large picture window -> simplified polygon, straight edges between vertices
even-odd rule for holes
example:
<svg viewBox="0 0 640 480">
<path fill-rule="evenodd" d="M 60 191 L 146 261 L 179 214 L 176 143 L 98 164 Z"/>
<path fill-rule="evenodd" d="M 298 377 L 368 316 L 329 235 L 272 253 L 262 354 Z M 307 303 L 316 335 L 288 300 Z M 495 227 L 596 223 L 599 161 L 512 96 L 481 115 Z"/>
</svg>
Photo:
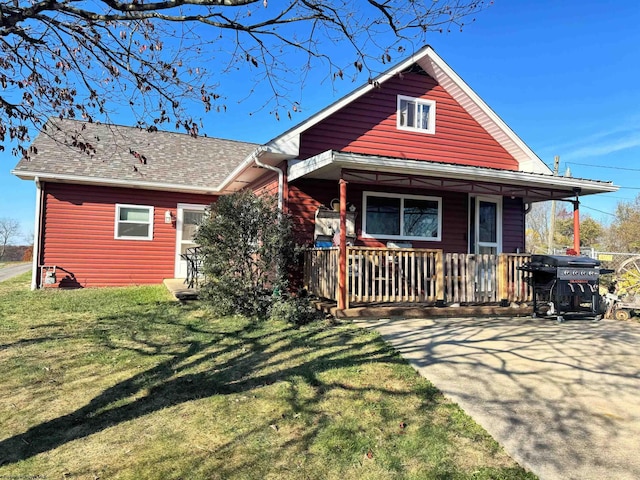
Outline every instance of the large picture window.
<svg viewBox="0 0 640 480">
<path fill-rule="evenodd" d="M 424 133 L 435 134 L 435 115 L 436 103 L 431 100 L 422 99 L 403 96 L 397 96 L 397 125 L 398 129 L 415 131 Z"/>
<path fill-rule="evenodd" d="M 403 239 L 439 241 L 441 237 L 441 199 L 437 197 L 431 197 L 412 195 L 403 195 L 374 192 L 364 192 L 363 206 L 364 204 L 363 236 L 384 239 Z"/>
<path fill-rule="evenodd" d="M 148 206 L 132 205 L 116 204 L 115 235 L 115 239 L 148 240 L 152 240 L 153 236 L 153 206 Z"/>
</svg>

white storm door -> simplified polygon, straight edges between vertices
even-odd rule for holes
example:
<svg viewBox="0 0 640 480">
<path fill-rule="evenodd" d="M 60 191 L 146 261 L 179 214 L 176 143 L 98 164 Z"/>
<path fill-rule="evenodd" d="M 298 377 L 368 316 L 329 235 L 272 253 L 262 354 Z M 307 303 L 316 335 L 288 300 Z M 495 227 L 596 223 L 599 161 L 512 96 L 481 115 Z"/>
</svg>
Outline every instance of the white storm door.
<svg viewBox="0 0 640 480">
<path fill-rule="evenodd" d="M 502 245 L 502 199 L 499 197 L 475 197 L 475 253 L 482 254 L 496 254 L 501 253 Z"/>
<path fill-rule="evenodd" d="M 204 217 L 207 205 L 183 204 L 178 204 L 177 208 L 176 231 L 176 251 L 175 274 L 175 278 L 186 278 L 187 272 L 187 262 L 180 256 L 189 248 L 197 246 L 194 239 L 198 226 Z"/>
</svg>

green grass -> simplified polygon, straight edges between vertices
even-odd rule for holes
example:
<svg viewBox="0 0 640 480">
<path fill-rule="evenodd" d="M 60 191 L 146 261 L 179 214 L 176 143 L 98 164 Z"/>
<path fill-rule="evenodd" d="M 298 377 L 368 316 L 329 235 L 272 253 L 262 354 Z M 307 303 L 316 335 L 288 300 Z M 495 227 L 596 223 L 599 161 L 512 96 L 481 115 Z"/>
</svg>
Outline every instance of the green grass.
<svg viewBox="0 0 640 480">
<path fill-rule="evenodd" d="M 199 304 L 182 305 L 171 300 L 162 287 L 29 292 L 28 274 L 0 284 L 0 478 L 175 479 L 531 479 L 536 478 L 518 467 L 482 429 L 453 404 L 447 402 L 430 383 L 417 375 L 378 335 L 346 323 L 319 322 L 298 329 L 281 322 L 255 323 L 240 317 L 214 318 Z"/>
</svg>

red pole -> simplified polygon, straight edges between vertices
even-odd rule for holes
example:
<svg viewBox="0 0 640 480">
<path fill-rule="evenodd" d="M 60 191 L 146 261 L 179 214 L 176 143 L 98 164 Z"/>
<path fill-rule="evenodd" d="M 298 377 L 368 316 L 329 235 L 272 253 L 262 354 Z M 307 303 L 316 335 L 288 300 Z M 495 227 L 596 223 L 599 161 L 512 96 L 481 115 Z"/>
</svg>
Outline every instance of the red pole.
<svg viewBox="0 0 640 480">
<path fill-rule="evenodd" d="M 338 295 L 338 309 L 343 311 L 346 307 L 346 299 L 347 295 L 346 288 L 347 252 L 346 237 L 346 216 L 347 181 L 343 179 L 339 179 L 340 191 L 340 220 L 339 267 L 338 286 L 339 290 Z"/>
<path fill-rule="evenodd" d="M 574 207 L 573 225 L 574 229 L 574 248 L 576 255 L 580 255 L 580 229 L 579 206 L 579 202 L 577 194 L 576 199 L 573 203 Z"/>
</svg>

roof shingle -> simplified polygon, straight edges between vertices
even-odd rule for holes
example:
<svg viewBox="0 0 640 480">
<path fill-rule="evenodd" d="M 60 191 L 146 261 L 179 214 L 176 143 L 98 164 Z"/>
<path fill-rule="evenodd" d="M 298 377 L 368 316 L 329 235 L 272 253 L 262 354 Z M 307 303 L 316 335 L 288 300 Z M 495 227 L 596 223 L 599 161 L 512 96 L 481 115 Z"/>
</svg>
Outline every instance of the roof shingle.
<svg viewBox="0 0 640 480">
<path fill-rule="evenodd" d="M 184 134 L 161 131 L 149 131 L 139 128 L 71 120 L 49 119 L 45 130 L 40 133 L 33 142 L 34 151 L 29 158 L 23 158 L 13 170 L 18 176 L 23 172 L 102 179 L 120 180 L 124 183 L 137 182 L 179 185 L 187 187 L 199 187 L 215 189 L 240 163 L 256 149 L 257 144 L 207 137 L 194 137 Z M 90 144 L 93 148 L 83 150 L 78 147 L 78 142 Z"/>
</svg>

